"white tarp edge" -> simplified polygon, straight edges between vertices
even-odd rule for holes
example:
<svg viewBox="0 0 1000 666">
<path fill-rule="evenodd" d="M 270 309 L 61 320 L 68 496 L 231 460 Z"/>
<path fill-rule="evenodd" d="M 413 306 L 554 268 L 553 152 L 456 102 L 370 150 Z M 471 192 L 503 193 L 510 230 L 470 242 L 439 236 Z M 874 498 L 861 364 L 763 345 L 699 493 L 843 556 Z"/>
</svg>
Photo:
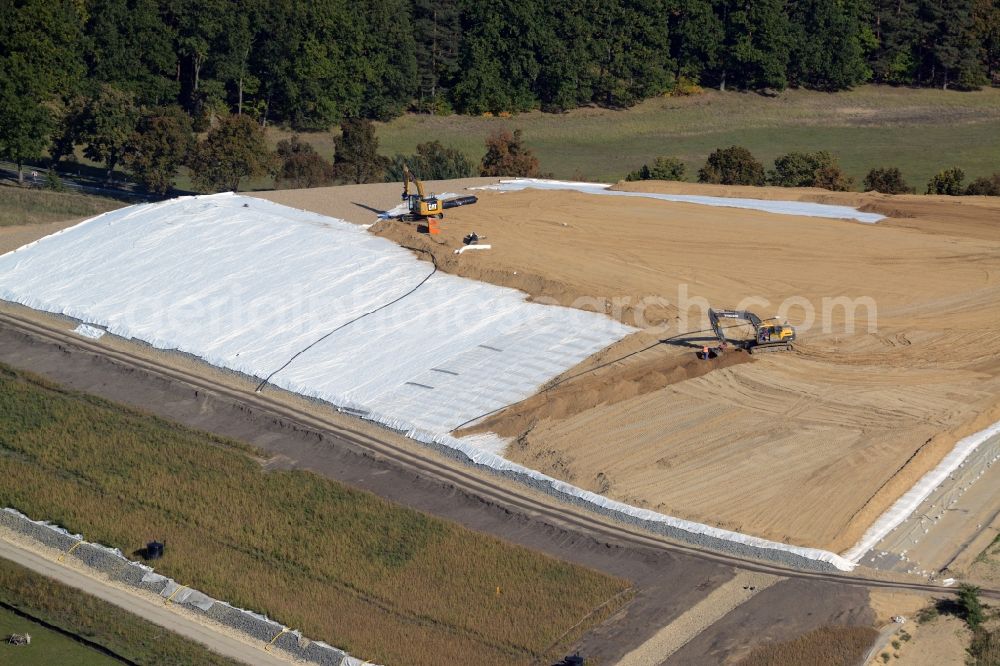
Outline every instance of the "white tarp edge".
<svg viewBox="0 0 1000 666">
<path fill-rule="evenodd" d="M 612 186 L 608 184 L 573 182 L 543 179 L 520 178 L 520 179 L 501 180 L 499 184 L 476 187 L 470 189 L 486 190 L 515 191 L 526 189 L 570 190 L 592 194 L 646 198 L 675 202 L 758 210 L 778 214 L 839 219 L 851 219 L 866 223 L 875 223 L 885 218 L 881 214 L 861 212 L 852 207 L 808 202 L 708 196 L 619 191 L 608 189 Z"/>
<path fill-rule="evenodd" d="M 985 429 L 959 440 L 953 448 L 934 469 L 928 472 L 873 523 L 856 544 L 843 554 L 843 558 L 856 563 L 881 540 L 911 515 L 925 498 L 954 472 L 977 447 L 992 437 L 1000 434 L 1000 421 Z"/>
<path fill-rule="evenodd" d="M 99 328 L 85 324 L 80 324 L 72 331 L 83 337 L 89 338 L 94 340 L 99 339 L 105 334 L 105 331 Z"/>
</svg>

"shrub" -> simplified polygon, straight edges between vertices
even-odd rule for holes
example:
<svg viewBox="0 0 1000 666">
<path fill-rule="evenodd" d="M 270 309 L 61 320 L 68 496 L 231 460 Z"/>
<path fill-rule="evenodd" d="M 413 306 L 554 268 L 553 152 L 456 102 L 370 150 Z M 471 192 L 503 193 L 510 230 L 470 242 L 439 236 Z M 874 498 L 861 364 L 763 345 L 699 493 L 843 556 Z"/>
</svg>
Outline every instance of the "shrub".
<svg viewBox="0 0 1000 666">
<path fill-rule="evenodd" d="M 841 168 L 837 163 L 822 167 L 817 171 L 814 186 L 833 191 L 847 191 L 851 190 L 854 184 L 854 179 L 843 172 Z"/>
<path fill-rule="evenodd" d="M 771 184 L 784 187 L 817 187 L 837 191 L 847 191 L 853 184 L 853 180 L 843 172 L 833 156 L 825 151 L 810 153 L 795 152 L 780 156 L 774 161 L 775 169 L 768 174 Z"/>
<path fill-rule="evenodd" d="M 875 191 L 887 194 L 901 194 L 912 193 L 916 191 L 905 182 L 899 169 L 894 167 L 884 167 L 880 168 L 874 168 L 869 171 L 864 180 L 864 191 Z"/>
<path fill-rule="evenodd" d="M 963 170 L 957 167 L 944 170 L 932 177 L 927 186 L 927 194 L 934 194 L 956 196 L 963 194 L 962 181 L 964 180 L 965 174 Z"/>
<path fill-rule="evenodd" d="M 985 616 L 979 596 L 980 592 L 980 588 L 976 586 L 968 584 L 962 584 L 959 588 L 957 601 L 962 617 L 971 630 L 976 631 L 982 625 L 985 620 Z"/>
<path fill-rule="evenodd" d="M 394 157 L 386 170 L 385 177 L 386 182 L 397 182 L 403 179 L 403 165 L 406 164 L 416 176 L 424 180 L 444 180 L 469 177 L 474 175 L 475 169 L 474 164 L 460 150 L 445 146 L 438 141 L 424 143 L 418 144 L 414 155 L 406 156 L 398 154 Z"/>
<path fill-rule="evenodd" d="M 281 165 L 275 179 L 275 185 L 279 187 L 308 188 L 328 185 L 334 181 L 334 168 L 332 164 L 320 156 L 312 145 L 307 142 L 302 141 L 298 135 L 294 135 L 289 139 L 281 140 L 277 146 L 277 154 Z"/>
<path fill-rule="evenodd" d="M 62 192 L 66 190 L 66 187 L 56 172 L 53 168 L 49 168 L 46 173 L 44 187 L 49 190 L 57 192 Z"/>
<path fill-rule="evenodd" d="M 508 130 L 504 129 L 492 133 L 486 140 L 487 151 L 480 164 L 480 176 L 507 176 L 538 177 L 540 173 L 538 160 L 524 144 L 521 129 L 516 129 L 513 133 Z"/>
<path fill-rule="evenodd" d="M 381 182 L 389 162 L 388 158 L 378 154 L 378 139 L 375 134 L 374 124 L 369 119 L 351 119 L 343 122 L 341 128 L 341 136 L 335 139 L 334 174 L 338 180 L 355 183 L 366 183 Z"/>
<path fill-rule="evenodd" d="M 975 632 L 972 642 L 968 650 L 969 654 L 974 660 L 972 663 L 976 666 L 995 666 L 1000 663 L 1000 630 L 995 630 L 991 632 L 981 629 Z"/>
<path fill-rule="evenodd" d="M 732 146 L 725 149 L 718 149 L 711 154 L 698 174 L 699 182 L 730 185 L 764 185 L 765 181 L 764 167 L 747 149 L 739 146 Z"/>
<path fill-rule="evenodd" d="M 630 173 L 626 177 L 627 181 L 648 180 L 685 181 L 685 176 L 686 168 L 685 164 L 678 159 L 671 157 L 662 156 L 656 158 L 652 166 L 646 164 L 639 169 Z"/>
<path fill-rule="evenodd" d="M 995 196 L 1000 196 L 1000 171 L 989 177 L 980 177 L 975 180 L 965 189 L 965 195 Z"/>
</svg>

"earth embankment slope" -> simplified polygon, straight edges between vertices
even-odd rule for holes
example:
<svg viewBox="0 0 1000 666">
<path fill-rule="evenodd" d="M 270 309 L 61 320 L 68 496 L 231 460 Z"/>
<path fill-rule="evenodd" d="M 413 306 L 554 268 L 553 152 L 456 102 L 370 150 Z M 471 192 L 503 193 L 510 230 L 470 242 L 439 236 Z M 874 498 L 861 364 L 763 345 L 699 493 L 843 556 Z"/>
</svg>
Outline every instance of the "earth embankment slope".
<svg viewBox="0 0 1000 666">
<path fill-rule="evenodd" d="M 532 400 L 481 424 L 517 438 L 507 457 L 592 490 L 665 513 L 798 544 L 840 550 L 849 547 L 882 511 L 947 452 L 957 439 L 997 420 L 1000 365 L 1000 203 L 986 198 L 928 197 L 765 189 L 760 194 L 858 206 L 891 216 L 877 225 L 685 204 L 552 191 L 482 192 L 479 205 L 456 210 L 446 218 L 441 237 L 431 240 L 400 224 L 382 223 L 372 231 L 432 250 L 444 270 L 525 290 L 537 299 L 604 311 L 632 324 L 638 315 L 664 328 L 645 332 L 568 372 L 565 377 L 682 332 L 696 331 L 685 344 L 660 344 L 585 377 L 597 386 L 577 391 L 580 403 L 546 410 L 552 400 Z M 623 396 L 614 385 L 644 367 L 683 366 L 707 337 L 702 308 L 745 306 L 769 317 L 783 305 L 801 333 L 794 354 L 776 354 L 688 379 L 671 372 Z M 452 251 L 471 230 L 485 237 L 493 249 L 456 256 Z M 663 189 L 682 193 L 748 196 L 729 188 L 667 184 Z"/>
</svg>

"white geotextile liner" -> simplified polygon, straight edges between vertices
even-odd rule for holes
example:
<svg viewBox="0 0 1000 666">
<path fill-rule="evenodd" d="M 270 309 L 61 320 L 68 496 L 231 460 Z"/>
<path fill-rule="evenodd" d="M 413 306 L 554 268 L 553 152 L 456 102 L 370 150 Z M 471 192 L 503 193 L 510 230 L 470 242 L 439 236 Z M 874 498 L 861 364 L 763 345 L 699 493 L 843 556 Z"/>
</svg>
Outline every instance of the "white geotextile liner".
<svg viewBox="0 0 1000 666">
<path fill-rule="evenodd" d="M 843 554 L 844 558 L 856 563 L 870 550 L 894 529 L 907 519 L 928 496 L 956 470 L 977 447 L 991 438 L 1000 435 L 1000 421 L 990 427 L 959 440 L 953 448 L 941 461 L 937 466 L 928 472 L 873 523 L 856 544 Z"/>
<path fill-rule="evenodd" d="M 530 188 L 536 189 L 572 190 L 586 193 L 604 195 L 647 198 L 669 201 L 715 206 L 758 210 L 778 214 L 841 219 L 852 219 L 866 223 L 875 223 L 885 218 L 883 215 L 862 212 L 852 207 L 805 202 L 705 196 L 619 191 L 609 189 L 612 185 L 524 178 L 520 179 L 503 180 L 497 185 L 484 186 L 470 189 L 491 189 L 503 191 L 517 191 Z"/>
<path fill-rule="evenodd" d="M 104 327 L 110 333 L 193 354 L 212 364 L 257 377 L 267 377 L 296 354 L 339 326 L 408 292 L 427 276 L 433 266 L 388 240 L 378 238 L 347 222 L 248 197 L 220 194 L 137 206 L 110 212 L 0 257 L 0 298 Z M 271 379 L 275 385 L 343 407 L 395 428 L 447 432 L 463 422 L 533 394 L 541 384 L 634 330 L 604 316 L 574 309 L 527 303 L 523 293 L 438 272 L 406 299 L 346 327 L 312 347 Z"/>
</svg>

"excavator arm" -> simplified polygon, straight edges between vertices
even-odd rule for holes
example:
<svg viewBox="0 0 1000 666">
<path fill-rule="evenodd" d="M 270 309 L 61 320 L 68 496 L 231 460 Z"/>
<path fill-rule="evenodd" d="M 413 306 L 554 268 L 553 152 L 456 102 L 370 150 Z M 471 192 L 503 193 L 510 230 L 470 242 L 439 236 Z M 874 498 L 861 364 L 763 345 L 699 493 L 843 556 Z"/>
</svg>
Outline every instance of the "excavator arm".
<svg viewBox="0 0 1000 666">
<path fill-rule="evenodd" d="M 762 322 L 761 318 L 754 313 L 748 311 L 726 310 L 717 310 L 709 309 L 709 318 L 713 329 L 720 341 L 725 343 L 726 339 L 719 320 L 723 318 L 746 321 L 750 323 L 757 332 Z"/>
<path fill-rule="evenodd" d="M 404 187 L 402 197 L 404 200 L 408 199 L 410 194 L 409 189 L 410 182 L 413 183 L 420 198 L 422 200 L 426 197 L 423 183 L 414 176 L 405 163 L 403 166 L 403 183 Z"/>
</svg>

